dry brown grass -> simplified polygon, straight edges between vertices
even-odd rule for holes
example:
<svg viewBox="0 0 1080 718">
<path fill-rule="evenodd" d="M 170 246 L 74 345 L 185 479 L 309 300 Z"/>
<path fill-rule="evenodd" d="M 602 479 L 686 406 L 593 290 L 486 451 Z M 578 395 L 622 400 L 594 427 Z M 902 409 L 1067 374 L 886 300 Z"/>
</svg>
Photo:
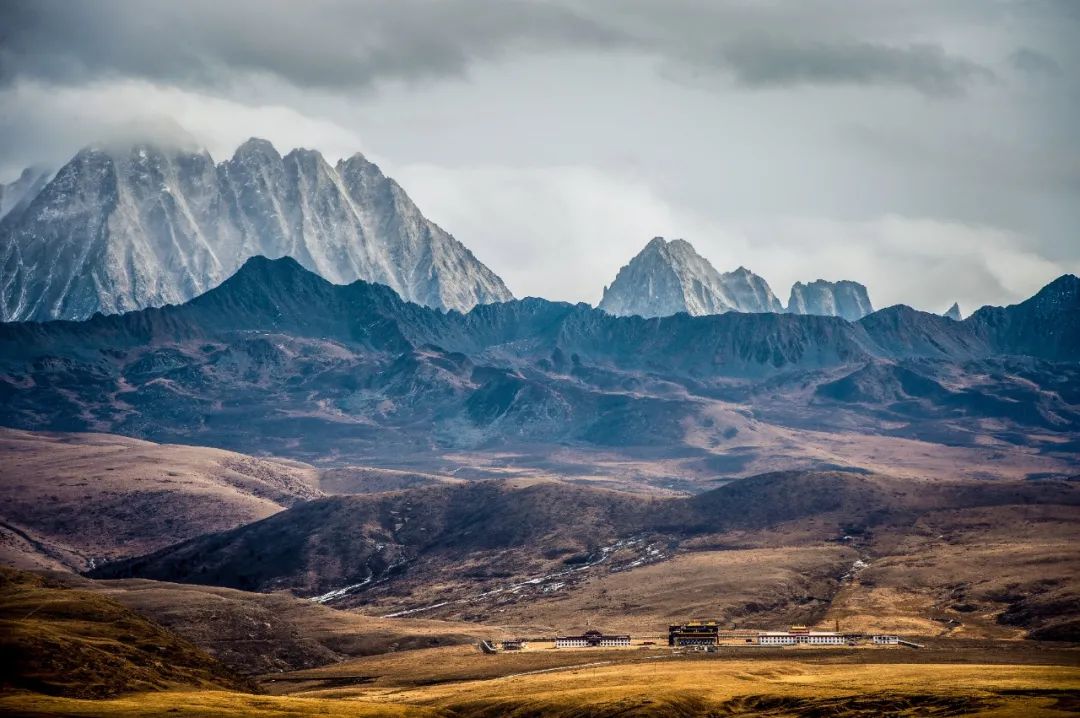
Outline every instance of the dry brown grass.
<svg viewBox="0 0 1080 718">
<path fill-rule="evenodd" d="M 837 618 L 848 630 L 885 631 L 923 635 L 947 635 L 959 638 L 1022 638 L 1026 633 L 1024 624 L 1049 624 L 1073 618 L 1080 603 L 1080 550 L 1075 541 L 1077 511 L 1074 507 L 1018 505 L 928 512 L 906 530 L 877 531 L 869 545 L 869 566 L 858 575 L 858 580 L 838 593 L 822 623 L 829 627 Z"/>
<path fill-rule="evenodd" d="M 224 530 L 269 516 L 297 500 L 318 495 L 316 469 L 296 462 L 259 459 L 232 452 L 202 447 L 157 444 L 113 435 L 47 433 L 0 429 L 0 564 L 30 569 L 64 567 L 85 570 L 89 559 L 113 559 L 145 553 L 200 534 Z"/>
<path fill-rule="evenodd" d="M 0 606 L 10 618 L 1 628 L 20 655 L 33 657 L 29 682 L 10 684 L 15 691 L 0 696 L 0 714 L 32 716 L 377 716 L 472 718 L 562 716 L 569 717 L 754 716 L 825 716 L 841 718 L 940 716 L 1054 716 L 1080 707 L 1080 658 L 1075 650 L 1047 651 L 1027 642 L 969 646 L 966 650 L 846 649 L 726 649 L 717 655 L 674 654 L 665 649 L 563 651 L 542 647 L 521 653 L 483 654 L 471 645 L 394 652 L 345 661 L 319 668 L 264 676 L 260 686 L 272 695 L 220 691 L 212 686 L 220 674 L 205 654 L 98 593 L 51 588 L 22 573 Z M 235 591 L 164 586 L 127 581 L 106 585 L 105 592 L 142 589 L 144 606 L 154 599 L 174 603 L 182 595 L 206 608 Z M 123 695 L 96 701 L 28 693 L 28 689 L 48 685 L 53 692 L 87 696 Z M 319 610 L 309 629 L 339 613 Z M 416 628 L 438 629 L 437 622 L 418 622 Z M 287 597 L 264 596 L 271 606 Z"/>
<path fill-rule="evenodd" d="M 700 715 L 705 714 L 806 715 L 817 709 L 819 715 L 881 715 L 885 714 L 917 716 L 978 714 L 1005 716 L 1053 715 L 1047 708 L 1059 699 L 1018 695 L 1006 692 L 1072 692 L 1080 690 L 1080 669 L 1060 667 L 898 664 L 872 666 L 814 665 L 792 661 L 754 662 L 704 660 L 700 661 L 656 661 L 537 674 L 463 684 L 430 686 L 378 696 L 376 700 L 387 700 L 431 706 L 447 706 L 464 715 Z"/>
<path fill-rule="evenodd" d="M 596 447 L 509 446 L 498 451 L 453 451 L 419 462 L 417 467 L 461 467 L 463 476 L 482 478 L 556 478 L 622 490 L 663 494 L 671 490 L 714 488 L 717 478 L 727 480 L 776 471 L 804 470 L 822 466 L 853 467 L 910 480 L 965 479 L 995 479 L 1020 480 L 1035 472 L 1069 474 L 1075 471 L 1075 457 L 1044 452 L 1035 448 L 1005 444 L 987 435 L 965 447 L 888 435 L 884 426 L 881 434 L 866 431 L 863 417 L 850 417 L 855 428 L 823 431 L 791 427 L 747 417 L 745 407 L 718 401 L 701 406 L 702 418 L 711 419 L 708 424 L 686 424 L 685 444 L 707 453 L 686 458 L 657 452 Z M 731 427 L 739 430 L 734 436 L 727 433 Z M 1049 442 L 1059 439 L 1032 436 Z M 784 411 L 789 410 L 790 396 L 785 402 Z"/>
<path fill-rule="evenodd" d="M 156 716 L 173 716 L 235 718 L 254 716 L 265 718 L 303 717 L 316 715 L 331 718 L 425 718 L 442 715 L 440 711 L 410 705 L 265 696 L 229 692 L 188 690 L 137 694 L 104 701 L 94 701 L 47 697 L 35 694 L 20 694 L 0 696 L 0 713 L 13 716 L 71 716 L 131 718 L 148 718 Z"/>
<path fill-rule="evenodd" d="M 324 665 L 354 657 L 435 646 L 474 643 L 481 637 L 504 637 L 498 630 L 466 623 L 419 619 L 387 619 L 338 610 L 284 593 L 263 594 L 216 587 L 176 584 L 139 579 L 104 581 L 74 579 L 74 584 L 105 596 L 144 615 L 205 649 L 228 666 L 244 674 L 265 673 Z"/>
<path fill-rule="evenodd" d="M 0 685 L 9 690 L 32 690 L 48 694 L 97 698 L 129 692 L 183 686 L 209 688 L 234 688 L 245 684 L 202 650 L 139 615 L 100 595 L 55 586 L 39 576 L 0 568 Z"/>
<path fill-rule="evenodd" d="M 205 691 L 168 692 L 136 695 L 105 701 L 79 701 L 22 694 L 0 697 L 0 711 L 29 715 L 115 716 L 198 715 L 243 716 L 433 716 L 461 718 L 564 716 L 568 717 L 752 716 L 826 716 L 840 718 L 955 716 L 983 716 L 999 718 L 1055 717 L 1077 710 L 1080 691 L 1080 669 L 1068 666 L 907 664 L 901 663 L 866 665 L 836 664 L 817 665 L 796 660 L 736 660 L 672 659 L 577 667 L 540 673 L 453 677 L 417 685 L 423 661 L 393 664 L 415 680 L 411 686 L 359 682 L 351 687 L 328 688 L 298 696 L 263 696 Z M 478 669 L 489 657 L 473 654 Z"/>
<path fill-rule="evenodd" d="M 815 545 L 681 553 L 671 560 L 633 570 L 594 577 L 569 594 L 522 603 L 509 604 L 490 611 L 490 621 L 507 624 L 545 627 L 550 632 L 571 632 L 592 624 L 611 631 L 642 632 L 665 632 L 668 623 L 694 617 L 717 619 L 726 624 L 782 624 L 817 619 L 836 587 L 834 577 L 841 575 L 856 557 L 854 552 L 839 545 Z"/>
</svg>

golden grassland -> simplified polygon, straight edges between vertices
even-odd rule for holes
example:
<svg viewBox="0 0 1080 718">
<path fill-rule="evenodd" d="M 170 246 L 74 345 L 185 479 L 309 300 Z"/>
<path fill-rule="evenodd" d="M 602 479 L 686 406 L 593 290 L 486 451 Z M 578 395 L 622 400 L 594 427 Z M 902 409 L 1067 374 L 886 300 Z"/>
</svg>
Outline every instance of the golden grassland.
<svg viewBox="0 0 1080 718">
<path fill-rule="evenodd" d="M 324 716 L 328 718 L 366 718 L 370 717 L 405 718 L 439 716 L 439 712 L 426 708 L 385 703 L 265 696 L 232 692 L 179 690 L 154 693 L 141 693 L 108 700 L 83 700 L 24 693 L 0 696 L 0 714 L 18 716 L 113 716 L 127 718 L 140 718 L 152 716 L 218 716 L 222 718 L 238 718 L 252 716 L 271 718 L 293 716 Z"/>
<path fill-rule="evenodd" d="M 451 685 L 426 686 L 378 698 L 432 707 L 446 706 L 466 715 L 674 715 L 731 714 L 798 715 L 818 710 L 835 716 L 858 710 L 866 715 L 909 707 L 908 715 L 961 715 L 965 712 L 987 715 L 1055 715 L 1052 706 L 1068 698 L 1067 692 L 1080 690 L 1080 670 L 1064 667 L 908 664 L 848 665 L 817 665 L 787 660 L 765 661 L 659 660 L 629 665 L 611 665 Z M 1030 693 L 1040 691 L 1061 691 L 1060 695 Z"/>
<path fill-rule="evenodd" d="M 467 647 L 457 646 L 362 658 L 332 666 L 266 678 L 262 685 L 269 691 L 297 696 L 427 708 L 451 716 L 665 716 L 669 715 L 864 716 L 988 715 L 992 716 L 1063 715 L 1061 708 L 1080 709 L 1080 657 L 1073 651 L 1010 653 L 1014 663 L 977 662 L 983 651 L 911 651 L 907 649 L 732 651 L 723 655 L 673 654 L 667 650 L 540 650 L 484 656 Z"/>
<path fill-rule="evenodd" d="M 830 593 L 829 577 L 841 574 L 859 556 L 852 550 L 831 544 L 806 547 L 790 546 L 681 553 L 666 561 L 630 571 L 602 575 L 584 582 L 572 592 L 501 606 L 491 617 L 504 624 L 548 627 L 549 632 L 571 632 L 591 621 L 609 631 L 641 634 L 643 625 L 666 631 L 667 623 L 703 616 L 724 618 L 725 624 L 747 621 L 745 614 L 768 612 L 770 624 L 778 627 L 815 619 L 816 605 L 800 605 L 799 598 L 806 595 L 826 596 Z"/>
<path fill-rule="evenodd" d="M 673 653 L 664 647 L 622 650 L 559 650 L 540 644 L 525 652 L 486 655 L 470 644 L 397 651 L 347 660 L 308 670 L 265 674 L 256 684 L 237 677 L 202 650 L 100 594 L 54 586 L 42 577 L 3 569 L 0 575 L 0 664 L 11 672 L 0 676 L 0 714 L 16 716 L 368 716 L 462 718 L 602 717 L 719 716 L 814 716 L 818 718 L 850 718 L 876 716 L 1060 716 L 1080 710 L 1080 650 L 1022 641 L 964 643 L 940 638 L 942 645 L 919 651 L 894 648 L 789 650 L 777 649 L 724 649 L 718 654 Z"/>
<path fill-rule="evenodd" d="M 792 659 L 758 660 L 660 659 L 602 665 L 591 665 L 534 673 L 513 673 L 481 679 L 436 681 L 421 686 L 363 685 L 321 690 L 302 696 L 264 696 L 218 691 L 172 691 L 138 694 L 102 701 L 63 699 L 23 693 L 0 697 L 0 711 L 16 715 L 125 716 L 188 715 L 250 716 L 442 716 L 457 718 L 558 716 L 580 718 L 595 716 L 826 716 L 842 718 L 861 716 L 926 716 L 1061 717 L 1080 709 L 1080 668 L 1072 666 L 905 663 L 873 664 L 815 664 Z M 425 666 L 416 656 L 401 665 Z M 486 658 L 476 653 L 472 660 L 480 663 Z"/>
<path fill-rule="evenodd" d="M 87 592 L 55 589 L 40 577 L 0 567 L 0 690 L 29 690 L 89 698 L 101 698 L 132 691 L 145 691 L 182 685 L 205 688 L 242 688 L 249 685 L 198 647 L 108 599 Z"/>
</svg>

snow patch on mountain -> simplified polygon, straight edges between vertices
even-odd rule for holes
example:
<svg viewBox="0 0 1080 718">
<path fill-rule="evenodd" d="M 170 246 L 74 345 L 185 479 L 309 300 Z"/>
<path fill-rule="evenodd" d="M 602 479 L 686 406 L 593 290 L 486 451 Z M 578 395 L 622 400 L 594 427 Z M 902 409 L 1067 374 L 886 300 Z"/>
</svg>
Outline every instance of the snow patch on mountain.
<svg viewBox="0 0 1080 718">
<path fill-rule="evenodd" d="M 697 315 L 719 314 L 730 311 L 751 312 L 780 312 L 784 309 L 765 280 L 742 267 L 732 272 L 721 274 L 687 242 L 681 239 L 668 240 L 657 236 L 620 271 L 611 285 L 605 288 L 599 307 L 610 314 L 621 316 L 636 315 L 647 317 L 665 316 L 681 312 Z"/>
<path fill-rule="evenodd" d="M 513 299 L 501 279 L 449 234 L 424 217 L 400 186 L 359 154 L 331 166 L 318 152 L 298 148 L 283 156 L 266 140 L 252 139 L 240 146 L 232 158 L 217 165 L 206 151 L 144 142 L 125 148 L 94 146 L 82 150 L 53 177 L 29 171 L 0 195 L 0 320 L 83 319 L 97 312 L 110 313 L 183 302 L 219 284 L 252 256 L 294 257 L 300 264 L 338 284 L 362 279 L 387 285 L 407 300 L 440 309 L 466 311 L 476 305 Z"/>
<path fill-rule="evenodd" d="M 856 321 L 874 311 L 865 286 L 856 282 L 844 280 L 836 282 L 830 282 L 820 279 L 806 284 L 796 281 L 791 290 L 787 311 L 794 314 L 833 316 L 841 317 L 849 321 Z"/>
</svg>

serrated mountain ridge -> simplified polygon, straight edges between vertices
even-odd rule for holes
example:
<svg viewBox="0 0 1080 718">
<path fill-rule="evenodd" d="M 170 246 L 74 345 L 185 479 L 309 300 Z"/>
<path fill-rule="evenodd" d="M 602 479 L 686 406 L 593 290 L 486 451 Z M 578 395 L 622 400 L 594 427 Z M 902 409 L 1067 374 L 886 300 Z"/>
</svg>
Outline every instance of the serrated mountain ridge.
<svg viewBox="0 0 1080 718">
<path fill-rule="evenodd" d="M 838 316 L 853 322 L 873 312 L 866 288 L 857 282 L 848 281 L 830 282 L 819 280 L 806 284 L 798 281 L 792 288 L 787 308 L 775 295 L 766 280 L 742 266 L 731 272 L 720 273 L 685 240 L 656 237 L 618 273 L 611 285 L 605 288 L 599 308 L 617 316 L 660 317 L 683 312 L 696 316 L 733 312 L 756 313 L 786 313 L 809 315 Z"/>
<path fill-rule="evenodd" d="M 335 285 L 288 258 L 276 259 L 251 258 L 227 281 L 185 304 L 71 321 L 0 323 L 0 425 L 31 429 L 116 432 L 160 442 L 203 443 L 234 450 L 264 450 L 304 459 L 332 451 L 344 455 L 380 455 L 392 465 L 421 453 L 428 460 L 444 448 L 559 443 L 587 446 L 687 449 L 701 430 L 724 442 L 726 421 L 742 427 L 747 417 L 726 407 L 735 400 L 780 420 L 832 427 L 858 418 L 886 429 L 900 421 L 913 436 L 955 436 L 951 422 L 960 414 L 1002 421 L 999 437 L 1015 436 L 1014 426 L 1069 432 L 1080 423 L 1074 377 L 1080 353 L 1080 279 L 1063 277 L 1023 304 L 982 310 L 961 322 L 902 306 L 883 309 L 854 323 L 839 317 L 733 312 L 707 316 L 617 317 L 594 307 L 531 298 L 478 306 L 466 313 L 444 312 L 404 301 L 388 286 L 362 281 Z M 872 386 L 880 375 L 894 388 L 883 395 Z"/>
<path fill-rule="evenodd" d="M 742 267 L 722 275 L 685 240 L 656 237 L 621 270 L 610 286 L 605 289 L 599 308 L 617 316 L 637 315 L 648 318 L 685 312 L 693 316 L 719 314 L 730 311 L 753 312 L 779 312 L 784 310 L 765 280 Z"/>
<path fill-rule="evenodd" d="M 142 143 L 123 149 L 92 146 L 83 149 L 48 182 L 44 184 L 0 223 L 0 320 L 84 319 L 97 312 L 114 313 L 184 302 L 219 284 L 252 256 L 294 257 L 301 265 L 338 284 L 363 279 L 387 285 L 406 299 L 438 309 L 466 311 L 479 303 L 505 301 L 513 297 L 500 279 L 464 246 L 422 215 L 400 186 L 359 154 L 331 165 L 315 150 L 296 149 L 282 156 L 267 140 L 251 139 L 241 145 L 230 159 L 216 164 L 207 151 Z"/>
</svg>

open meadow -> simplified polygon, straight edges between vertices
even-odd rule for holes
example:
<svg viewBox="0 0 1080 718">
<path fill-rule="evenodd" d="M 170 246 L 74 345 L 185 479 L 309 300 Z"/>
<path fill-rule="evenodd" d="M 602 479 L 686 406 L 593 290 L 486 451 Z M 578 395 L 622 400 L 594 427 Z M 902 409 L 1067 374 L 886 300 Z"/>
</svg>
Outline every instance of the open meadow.
<svg viewBox="0 0 1080 718">
<path fill-rule="evenodd" d="M 756 657 L 681 657 L 665 651 L 588 652 L 536 652 L 507 656 L 484 656 L 474 649 L 460 647 L 376 657 L 281 677 L 263 685 L 281 695 L 192 690 L 140 693 L 98 702 L 18 693 L 0 699 L 0 711 L 21 716 L 155 716 L 159 715 L 284 716 L 437 716 L 446 718 L 560 716 L 572 717 L 719 716 L 825 716 L 843 718 L 878 716 L 931 716 L 1062 717 L 1080 711 L 1080 669 L 1074 664 L 938 663 L 933 655 L 885 650 L 864 652 L 855 662 L 847 651 L 831 660 L 799 651 Z M 1061 662 L 1071 658 L 1056 655 L 1042 657 Z"/>
</svg>

